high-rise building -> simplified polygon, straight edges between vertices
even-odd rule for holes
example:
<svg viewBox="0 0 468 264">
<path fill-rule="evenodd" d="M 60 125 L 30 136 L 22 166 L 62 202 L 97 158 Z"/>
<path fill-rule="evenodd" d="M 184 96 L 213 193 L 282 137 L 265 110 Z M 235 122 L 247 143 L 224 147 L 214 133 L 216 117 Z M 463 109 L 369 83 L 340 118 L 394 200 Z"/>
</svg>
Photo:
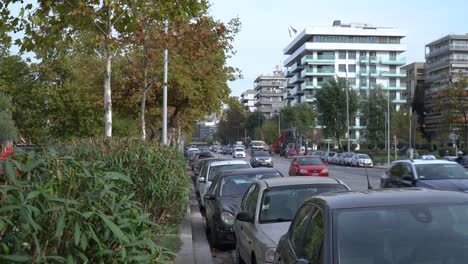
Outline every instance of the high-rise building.
<svg viewBox="0 0 468 264">
<path fill-rule="evenodd" d="M 428 87 L 425 93 L 425 106 L 426 110 L 425 123 L 425 130 L 430 133 L 432 137 L 437 136 L 437 131 L 441 126 L 445 126 L 442 109 L 439 104 L 445 97 L 443 92 L 450 84 L 454 82 L 455 74 L 460 72 L 468 75 L 468 33 L 464 35 L 448 35 L 432 42 L 426 45 L 425 81 Z"/>
<path fill-rule="evenodd" d="M 287 91 L 284 96 L 292 105 L 305 102 L 313 104 L 316 100 L 315 95 L 325 82 L 331 78 L 341 77 L 347 78 L 350 86 L 357 90 L 360 95 L 377 85 L 381 85 L 385 91 L 390 91 L 391 104 L 395 109 L 399 109 L 401 105 L 406 103 L 403 93 L 406 88 L 401 80 L 407 73 L 400 67 L 406 64 L 406 59 L 400 55 L 406 51 L 406 45 L 401 43 L 401 39 L 406 35 L 397 28 L 376 27 L 366 24 L 353 23 L 343 24 L 337 20 L 330 26 L 314 26 L 306 28 L 294 38 L 284 50 L 284 54 L 288 56 L 284 64 L 287 68 L 286 76 L 290 77 L 287 84 Z M 350 134 L 351 140 L 359 140 L 361 129 L 365 129 L 358 116 L 355 120 L 350 120 L 351 125 Z"/>
<path fill-rule="evenodd" d="M 406 90 L 403 95 L 406 100 L 407 104 L 407 110 L 411 106 L 415 93 L 416 86 L 419 86 L 424 84 L 424 62 L 413 62 L 413 63 L 406 65 L 402 67 L 406 72 L 407 76 L 401 80 L 402 82 L 401 84 L 402 88 L 405 84 L 406 86 Z"/>
<path fill-rule="evenodd" d="M 248 90 L 247 90 L 243 93 L 240 96 L 240 102 L 247 108 L 249 112 L 254 112 L 256 109 L 255 105 L 256 101 L 255 100 L 255 96 L 256 92 L 254 90 L 250 89 Z"/>
<path fill-rule="evenodd" d="M 284 104 L 283 99 L 283 93 L 286 81 L 286 77 L 284 76 L 284 72 L 277 68 L 271 75 L 261 75 L 257 77 L 254 83 L 255 97 L 255 104 L 257 111 L 262 113 L 268 118 L 274 116 L 276 112 L 280 111 Z"/>
</svg>

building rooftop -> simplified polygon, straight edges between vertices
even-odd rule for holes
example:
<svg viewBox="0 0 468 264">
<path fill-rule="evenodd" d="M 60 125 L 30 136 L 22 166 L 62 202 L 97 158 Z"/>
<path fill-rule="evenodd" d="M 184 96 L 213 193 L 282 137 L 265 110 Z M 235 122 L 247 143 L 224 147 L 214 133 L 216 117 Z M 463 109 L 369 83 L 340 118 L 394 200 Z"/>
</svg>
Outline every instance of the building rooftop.
<svg viewBox="0 0 468 264">
<path fill-rule="evenodd" d="M 468 40 L 468 33 L 464 34 L 450 34 L 435 40 L 427 44 L 426 43 L 426 47 L 433 46 L 431 45 L 439 44 L 439 43 L 449 39 L 464 39 Z"/>
</svg>

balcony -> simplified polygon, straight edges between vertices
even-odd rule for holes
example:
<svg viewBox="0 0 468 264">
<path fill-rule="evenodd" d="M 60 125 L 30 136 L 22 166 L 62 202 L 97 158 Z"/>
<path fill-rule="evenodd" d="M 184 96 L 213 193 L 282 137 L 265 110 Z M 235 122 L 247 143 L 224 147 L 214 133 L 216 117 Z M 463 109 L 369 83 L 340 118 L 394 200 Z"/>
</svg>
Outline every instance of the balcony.
<svg viewBox="0 0 468 264">
<path fill-rule="evenodd" d="M 265 90 L 262 90 L 258 91 L 255 95 L 255 97 L 262 96 L 279 96 L 283 94 L 285 92 L 282 90 L 271 91 Z"/>
<path fill-rule="evenodd" d="M 290 100 L 294 99 L 294 97 L 291 93 L 287 93 L 285 97 L 285 99 Z"/>
<path fill-rule="evenodd" d="M 379 61 L 377 57 L 375 56 L 369 56 L 371 57 L 366 56 L 363 56 L 359 57 L 359 62 L 364 63 L 368 63 L 370 60 L 370 63 L 377 63 Z"/>
<path fill-rule="evenodd" d="M 406 99 L 405 99 L 399 98 L 401 99 L 392 99 L 392 103 L 398 104 L 402 104 L 406 103 Z"/>
<path fill-rule="evenodd" d="M 369 84 L 367 83 L 363 84 L 361 84 L 358 86 L 360 90 L 361 89 L 369 89 Z"/>
<path fill-rule="evenodd" d="M 315 96 L 311 95 L 312 94 L 307 94 L 305 97 L 305 102 L 315 102 L 316 100 Z"/>
<path fill-rule="evenodd" d="M 289 71 L 292 72 L 296 72 L 300 71 L 304 69 L 304 66 L 295 64 L 293 65 L 290 67 L 289 66 Z"/>
<path fill-rule="evenodd" d="M 328 69 L 318 69 L 316 70 L 309 68 L 306 69 L 302 71 L 303 76 L 335 76 L 336 74 L 334 68 Z"/>
<path fill-rule="evenodd" d="M 380 58 L 380 62 L 381 64 L 394 65 L 405 65 L 406 63 L 406 58 L 404 57 L 390 57 L 388 58 Z"/>
<path fill-rule="evenodd" d="M 391 85 L 386 88 L 386 89 L 391 90 L 406 90 L 407 88 L 406 84 L 404 83 L 400 83 L 400 85 Z"/>
<path fill-rule="evenodd" d="M 287 70 L 285 75 L 286 77 L 290 77 L 294 76 L 295 73 L 291 70 L 288 71 Z"/>
<path fill-rule="evenodd" d="M 288 81 L 286 85 L 286 88 L 294 88 L 295 87 L 293 83 L 289 81 Z"/>
<path fill-rule="evenodd" d="M 314 85 L 314 83 L 312 82 L 305 82 L 304 86 L 302 87 L 305 89 L 320 89 L 321 87 L 321 85 Z"/>
<path fill-rule="evenodd" d="M 381 76 L 384 77 L 406 77 L 406 72 L 405 70 L 402 70 L 398 71 L 387 71 L 381 72 Z"/>
<path fill-rule="evenodd" d="M 333 55 L 317 55 L 317 57 L 315 59 L 313 55 L 307 55 L 301 59 L 301 63 L 302 65 L 307 64 L 334 64 L 335 62 L 335 56 Z"/>
<path fill-rule="evenodd" d="M 297 73 L 296 75 L 289 79 L 289 83 L 295 84 L 298 83 L 304 82 L 304 78 L 298 77 L 299 76 Z"/>
</svg>

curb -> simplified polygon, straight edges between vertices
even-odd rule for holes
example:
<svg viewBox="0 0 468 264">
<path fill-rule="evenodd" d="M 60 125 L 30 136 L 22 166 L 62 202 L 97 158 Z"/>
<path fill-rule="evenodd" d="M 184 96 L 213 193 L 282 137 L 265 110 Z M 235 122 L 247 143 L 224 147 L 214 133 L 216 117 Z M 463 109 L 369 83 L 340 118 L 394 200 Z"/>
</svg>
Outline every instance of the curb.
<svg viewBox="0 0 468 264">
<path fill-rule="evenodd" d="M 213 260 L 210 247 L 207 239 L 205 230 L 205 226 L 199 207 L 197 197 L 194 190 L 194 187 L 191 187 L 190 198 L 190 204 L 192 237 L 193 247 L 192 245 L 193 263 L 205 264 L 212 264 Z"/>
<path fill-rule="evenodd" d="M 190 205 L 188 205 L 187 210 L 185 214 L 183 222 L 179 225 L 180 237 L 183 244 L 176 257 L 174 263 L 177 264 L 181 264 L 194 263 L 193 254 L 192 232 L 192 228 L 190 214 Z"/>
</svg>

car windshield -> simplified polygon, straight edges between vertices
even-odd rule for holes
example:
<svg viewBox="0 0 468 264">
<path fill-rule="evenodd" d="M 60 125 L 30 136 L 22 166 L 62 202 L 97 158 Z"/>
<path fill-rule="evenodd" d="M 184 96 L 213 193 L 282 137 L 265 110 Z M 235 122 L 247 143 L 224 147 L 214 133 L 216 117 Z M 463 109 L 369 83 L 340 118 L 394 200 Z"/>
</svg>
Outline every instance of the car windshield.
<svg viewBox="0 0 468 264">
<path fill-rule="evenodd" d="M 227 176 L 222 179 L 220 189 L 220 196 L 224 197 L 227 196 L 236 196 L 243 195 L 254 180 L 258 180 L 272 178 L 283 177 L 279 172 L 267 172 L 265 173 L 258 173 L 245 175 L 241 175 Z"/>
<path fill-rule="evenodd" d="M 357 155 L 359 159 L 370 159 L 370 157 L 368 155 L 364 154 L 360 154 L 358 155 Z"/>
<path fill-rule="evenodd" d="M 299 164 L 302 165 L 322 165 L 323 163 L 321 159 L 319 158 L 312 157 L 309 157 L 305 158 L 300 158 L 299 160 Z"/>
<path fill-rule="evenodd" d="M 263 143 L 261 142 L 252 142 L 252 146 L 257 147 L 263 146 Z"/>
<path fill-rule="evenodd" d="M 426 204 L 410 206 L 386 207 L 346 210 L 340 210 L 333 213 L 333 231 L 334 254 L 340 264 L 353 264 L 370 263 L 374 264 L 389 263 L 416 264 L 431 263 L 435 264 L 454 263 L 465 263 L 468 258 L 468 204 L 437 205 Z"/>
<path fill-rule="evenodd" d="M 423 164 L 415 165 L 416 171 L 419 179 L 424 180 L 449 179 L 468 179 L 468 171 L 465 170 L 463 166 L 454 163 L 452 164 L 442 164 Z"/>
<path fill-rule="evenodd" d="M 341 191 L 348 190 L 344 185 L 334 184 L 316 184 L 314 185 L 296 185 L 275 187 L 265 190 L 262 199 L 259 220 L 260 223 L 267 223 L 287 221 L 291 221 L 297 210 L 302 204 L 304 201 L 312 196 L 327 192 Z"/>
<path fill-rule="evenodd" d="M 263 156 L 261 157 L 268 156 L 269 158 L 270 154 L 267 152 L 261 151 L 256 151 L 258 152 L 254 152 L 254 156 L 258 156 L 256 157 Z"/>
<path fill-rule="evenodd" d="M 211 181 L 212 181 L 217 174 L 223 171 L 228 170 L 241 169 L 248 168 L 252 168 L 246 163 L 244 164 L 228 164 L 215 166 L 211 166 L 210 171 L 208 176 L 208 180 Z"/>
<path fill-rule="evenodd" d="M 236 148 L 235 151 L 237 152 L 241 152 L 246 151 L 242 148 Z"/>
</svg>

